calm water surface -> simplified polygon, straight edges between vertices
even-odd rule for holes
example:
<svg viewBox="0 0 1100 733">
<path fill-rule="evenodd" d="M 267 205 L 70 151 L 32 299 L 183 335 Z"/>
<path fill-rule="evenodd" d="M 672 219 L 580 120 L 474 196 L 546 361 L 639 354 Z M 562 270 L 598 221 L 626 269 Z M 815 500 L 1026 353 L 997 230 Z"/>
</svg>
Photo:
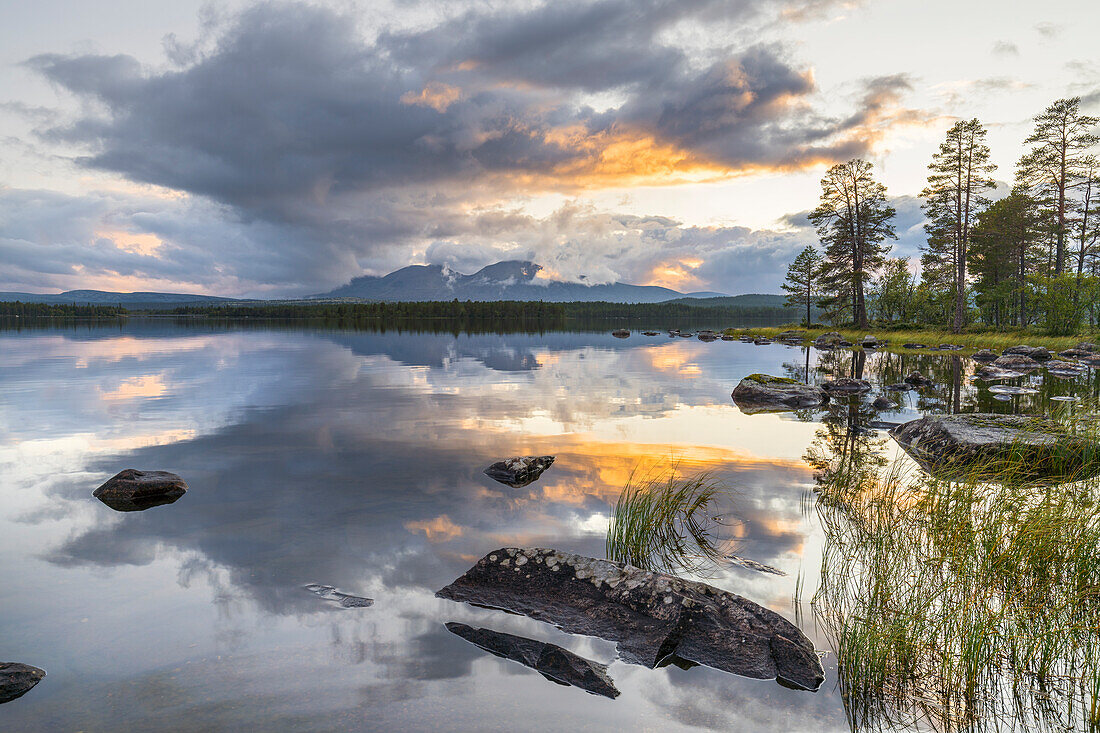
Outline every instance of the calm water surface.
<svg viewBox="0 0 1100 733">
<path fill-rule="evenodd" d="M 1043 411 L 1050 396 L 1095 393 L 1095 376 L 1077 382 L 1031 377 L 1041 393 L 1001 402 L 966 378 L 974 363 L 948 355 L 825 353 L 795 347 L 587 333 L 497 336 L 180 326 L 140 321 L 121 326 L 0 331 L 0 656 L 46 668 L 49 677 L 24 697 L 0 707 L 1 730 L 699 730 L 848 731 L 833 653 L 824 656 L 827 681 L 816 694 L 699 667 L 648 669 L 617 662 L 613 643 L 568 635 L 538 621 L 436 599 L 433 595 L 488 551 L 504 546 L 544 546 L 602 558 L 610 508 L 632 471 L 678 462 L 681 471 L 710 470 L 734 488 L 739 554 L 784 570 L 784 578 L 731 565 L 707 580 L 795 619 L 820 650 L 832 648 L 809 608 L 819 575 L 824 537 L 814 510 L 813 475 L 803 456 L 811 446 L 838 451 L 845 426 L 911 419 L 927 411 Z M 913 368 L 933 373 L 937 389 L 894 395 L 895 407 L 876 414 L 865 402 L 817 413 L 744 415 L 730 400 L 731 389 L 749 372 L 765 372 L 817 379 L 859 373 L 877 384 L 896 382 Z M 451 620 L 551 642 L 606 664 L 622 695 L 614 701 L 551 683 L 532 670 L 487 654 L 443 628 Z M 90 496 L 105 479 L 126 467 L 174 471 L 191 486 L 178 502 L 143 512 L 117 513 Z M 555 454 L 558 461 L 535 484 L 512 490 L 481 474 L 488 463 L 516 454 Z M 342 609 L 302 589 L 318 582 L 376 601 L 369 609 Z M 859 440 L 892 456 L 897 450 L 881 430 L 868 429 Z"/>
</svg>

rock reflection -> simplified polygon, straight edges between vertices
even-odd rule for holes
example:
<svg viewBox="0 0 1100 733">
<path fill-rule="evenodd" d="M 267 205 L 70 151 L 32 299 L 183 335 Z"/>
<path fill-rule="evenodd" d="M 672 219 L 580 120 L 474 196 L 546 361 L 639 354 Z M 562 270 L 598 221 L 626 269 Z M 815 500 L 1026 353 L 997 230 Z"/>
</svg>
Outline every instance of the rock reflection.
<svg viewBox="0 0 1100 733">
<path fill-rule="evenodd" d="M 607 666 L 581 657 L 557 645 L 483 628 L 474 628 L 458 622 L 449 622 L 445 624 L 447 630 L 495 656 L 518 662 L 538 672 L 548 680 L 560 685 L 577 687 L 589 693 L 613 699 L 621 695 L 607 672 Z"/>
</svg>

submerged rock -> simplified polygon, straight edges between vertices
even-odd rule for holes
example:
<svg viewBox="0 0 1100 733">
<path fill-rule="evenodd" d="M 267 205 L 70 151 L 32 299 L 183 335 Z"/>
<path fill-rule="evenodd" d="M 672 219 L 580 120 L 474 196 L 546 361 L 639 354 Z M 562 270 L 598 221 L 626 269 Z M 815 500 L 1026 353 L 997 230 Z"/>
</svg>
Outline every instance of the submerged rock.
<svg viewBox="0 0 1100 733">
<path fill-rule="evenodd" d="M 998 355 L 988 349 L 983 349 L 970 356 L 975 361 L 981 363 L 988 363 L 997 359 Z"/>
<path fill-rule="evenodd" d="M 924 344 L 916 343 L 907 343 L 903 344 L 903 348 L 908 349 L 924 349 L 928 347 Z"/>
<path fill-rule="evenodd" d="M 943 478 L 1000 478 L 1044 482 L 1086 477 L 1100 473 L 1100 445 L 1089 438 L 1072 433 L 1063 424 L 1038 416 L 977 413 L 925 417 L 907 423 L 889 432 L 901 447 L 932 475 Z"/>
<path fill-rule="evenodd" d="M 569 633 L 589 635 L 617 642 L 622 660 L 652 668 L 677 658 L 752 678 L 775 679 L 797 689 L 816 690 L 824 679 L 823 668 L 812 644 L 798 628 L 778 614 L 740 596 L 703 584 L 614 562 L 538 548 L 505 548 L 489 553 L 462 576 L 436 594 L 440 597 L 521 614 L 552 624 Z"/>
<path fill-rule="evenodd" d="M 611 332 L 611 335 L 617 338 L 628 338 L 631 334 L 630 330 L 622 329 L 616 329 Z"/>
<path fill-rule="evenodd" d="M 933 381 L 929 378 L 919 372 L 912 372 L 905 377 L 904 377 L 903 381 L 917 388 L 933 386 Z"/>
<path fill-rule="evenodd" d="M 986 365 L 975 371 L 975 377 L 981 380 L 988 381 L 1000 379 L 1006 379 L 1024 377 L 1024 373 L 1007 369 L 1003 369 L 992 365 Z"/>
<path fill-rule="evenodd" d="M 94 491 L 93 496 L 117 511 L 139 511 L 160 505 L 169 504 L 175 501 L 187 491 L 187 485 L 179 475 L 164 471 L 142 471 L 134 469 L 124 469 Z"/>
<path fill-rule="evenodd" d="M 42 680 L 47 675 L 44 670 L 26 664 L 10 662 L 0 663 L 0 704 L 14 700 L 25 694 Z"/>
<path fill-rule="evenodd" d="M 515 488 L 519 488 L 528 485 L 538 479 L 554 462 L 555 456 L 520 456 L 497 462 L 485 469 L 484 474 L 495 480 Z"/>
<path fill-rule="evenodd" d="M 891 391 L 909 391 L 915 389 L 915 386 L 904 382 L 900 383 L 892 384 L 886 386 L 885 389 Z"/>
<path fill-rule="evenodd" d="M 643 335 L 653 337 L 651 336 L 655 336 L 659 335 L 659 332 L 653 331 L 642 331 Z"/>
<path fill-rule="evenodd" d="M 743 378 L 732 393 L 732 399 L 742 411 L 748 414 L 770 410 L 798 409 L 819 406 L 828 402 L 829 398 L 823 389 L 798 382 L 794 379 L 763 374 L 752 374 Z"/>
<path fill-rule="evenodd" d="M 964 347 L 960 345 L 943 343 L 938 345 L 935 349 L 942 351 L 955 351 L 962 350 Z"/>
<path fill-rule="evenodd" d="M 893 401 L 884 396 L 879 396 L 872 402 L 872 406 L 876 409 L 883 410 L 891 408 L 895 406 Z"/>
<path fill-rule="evenodd" d="M 474 628 L 462 623 L 450 622 L 445 624 L 447 630 L 491 654 L 520 663 L 538 672 L 551 681 L 562 685 L 578 687 L 589 693 L 615 699 L 620 693 L 607 673 L 607 666 L 579 656 L 557 645 L 483 628 Z"/>
<path fill-rule="evenodd" d="M 1025 387 L 1009 385 L 995 385 L 988 388 L 989 393 L 997 395 L 1029 395 L 1038 394 L 1039 390 L 1029 387 Z"/>
<path fill-rule="evenodd" d="M 821 385 L 827 392 L 856 393 L 863 393 L 871 390 L 871 384 L 865 380 L 844 377 L 833 380 L 828 380 Z"/>
<path fill-rule="evenodd" d="M 342 592 L 332 586 L 317 584 L 308 584 L 302 587 L 306 590 L 326 600 L 333 601 L 343 608 L 365 608 L 373 605 L 373 599 L 353 595 Z"/>
</svg>

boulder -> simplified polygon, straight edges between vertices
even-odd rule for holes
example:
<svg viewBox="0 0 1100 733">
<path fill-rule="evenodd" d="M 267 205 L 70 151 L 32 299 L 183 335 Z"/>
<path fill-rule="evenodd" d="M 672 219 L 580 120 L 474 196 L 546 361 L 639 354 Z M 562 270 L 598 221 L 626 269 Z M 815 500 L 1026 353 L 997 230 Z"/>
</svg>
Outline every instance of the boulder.
<svg viewBox="0 0 1100 733">
<path fill-rule="evenodd" d="M 903 348 L 908 349 L 924 349 L 928 347 L 924 344 L 916 343 L 907 343 L 903 344 Z"/>
<path fill-rule="evenodd" d="M 20 663 L 6 662 L 8 663 L 0 663 L 0 704 L 14 700 L 22 696 L 40 682 L 46 675 L 45 671 L 36 667 Z"/>
<path fill-rule="evenodd" d="M 772 343 L 772 341 L 765 337 L 759 337 L 753 340 L 754 345 L 767 345 Z"/>
<path fill-rule="evenodd" d="M 1052 358 L 1051 352 L 1043 347 L 1032 347 L 1025 345 L 1017 345 L 1019 346 L 1010 347 L 1003 350 L 1002 354 L 1006 356 L 1014 355 L 1017 356 L 1025 356 L 1037 361 L 1044 361 Z"/>
<path fill-rule="evenodd" d="M 871 384 L 865 380 L 844 377 L 833 380 L 829 380 L 823 383 L 822 387 L 828 392 L 852 393 L 853 394 L 866 392 L 871 390 Z"/>
<path fill-rule="evenodd" d="M 813 343 L 813 347 L 820 349 L 831 349 L 839 347 L 843 343 L 843 339 L 838 332 L 828 332 L 816 338 Z"/>
<path fill-rule="evenodd" d="M 697 336 L 699 340 L 707 342 L 713 342 L 719 338 L 718 334 L 711 331 L 698 332 Z"/>
<path fill-rule="evenodd" d="M 554 625 L 568 633 L 594 636 L 616 642 L 622 660 L 651 668 L 680 659 L 755 679 L 776 679 L 795 689 L 816 690 L 824 680 L 823 668 L 811 642 L 798 628 L 778 614 L 740 596 L 707 585 L 614 562 L 545 549 L 502 548 L 486 555 L 462 576 L 438 592 L 438 597 L 525 615 Z"/>
<path fill-rule="evenodd" d="M 611 335 L 617 338 L 628 338 L 631 334 L 630 330 L 622 329 L 617 329 L 613 331 Z"/>
<path fill-rule="evenodd" d="M 1077 358 L 1090 356 L 1092 352 L 1076 348 L 1071 348 L 1058 352 L 1058 355 L 1064 358 Z"/>
<path fill-rule="evenodd" d="M 462 623 L 449 622 L 445 624 L 447 630 L 474 645 L 496 656 L 517 662 L 538 672 L 551 681 L 562 685 L 578 687 L 589 693 L 615 699 L 620 693 L 607 673 L 606 666 L 579 656 L 557 645 L 482 628 L 474 628 Z"/>
<path fill-rule="evenodd" d="M 1076 349 L 1088 352 L 1093 353 L 1100 351 L 1100 347 L 1096 344 L 1089 342 L 1081 342 L 1076 345 Z"/>
<path fill-rule="evenodd" d="M 988 363 L 997 359 L 998 355 L 988 349 L 983 349 L 970 356 L 975 361 L 981 363 Z"/>
<path fill-rule="evenodd" d="M 1061 481 L 1100 474 L 1100 445 L 1087 437 L 1075 434 L 1060 423 L 1038 416 L 975 413 L 924 417 L 904 424 L 890 431 L 890 436 L 931 475 L 947 479 L 998 479 L 1032 482 Z"/>
<path fill-rule="evenodd" d="M 1029 356 L 1021 354 L 1010 354 L 1006 353 L 991 362 L 991 365 L 998 368 L 1016 371 L 1026 371 L 1038 369 L 1042 365 Z"/>
<path fill-rule="evenodd" d="M 784 410 L 814 407 L 827 403 L 829 398 L 823 389 L 798 382 L 794 379 L 763 374 L 751 374 L 742 379 L 732 393 L 732 399 L 742 411 L 748 414 L 771 410 Z"/>
<path fill-rule="evenodd" d="M 643 335 L 648 336 L 650 337 L 659 335 L 659 332 L 653 331 L 643 331 Z"/>
<path fill-rule="evenodd" d="M 892 408 L 895 406 L 893 401 L 884 396 L 878 396 L 872 403 L 873 407 L 878 410 L 883 410 Z"/>
<path fill-rule="evenodd" d="M 554 462 L 555 456 L 518 456 L 494 463 L 485 469 L 484 473 L 492 479 L 515 488 L 519 488 L 528 485 L 538 479 Z"/>
<path fill-rule="evenodd" d="M 903 378 L 903 381 L 918 388 L 929 387 L 934 385 L 932 380 L 919 372 L 913 372 Z"/>
<path fill-rule="evenodd" d="M 724 334 L 721 336 L 721 340 L 726 341 L 732 341 L 736 340 L 737 337 L 731 334 Z"/>
<path fill-rule="evenodd" d="M 118 511 L 139 511 L 156 506 L 173 503 L 187 491 L 187 485 L 179 475 L 164 471 L 142 471 L 134 469 L 124 469 L 94 491 L 92 495 L 108 506 Z"/>
</svg>

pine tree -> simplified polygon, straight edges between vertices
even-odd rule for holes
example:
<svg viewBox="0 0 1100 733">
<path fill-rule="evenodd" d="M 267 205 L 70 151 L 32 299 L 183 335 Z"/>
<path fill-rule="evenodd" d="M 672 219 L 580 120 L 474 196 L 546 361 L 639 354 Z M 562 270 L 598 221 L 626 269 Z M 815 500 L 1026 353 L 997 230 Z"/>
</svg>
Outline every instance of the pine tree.
<svg viewBox="0 0 1100 733">
<path fill-rule="evenodd" d="M 1073 191 L 1089 170 L 1097 165 L 1092 149 L 1100 139 L 1094 130 L 1100 119 L 1080 114 L 1080 97 L 1057 100 L 1035 119 L 1035 129 L 1025 142 L 1030 149 L 1017 163 L 1017 183 L 1027 188 L 1030 195 L 1040 201 L 1049 214 L 1052 238 L 1054 246 L 1053 269 L 1055 275 L 1063 273 L 1066 259 L 1066 243 L 1069 236 L 1069 222 L 1073 206 Z"/>
<path fill-rule="evenodd" d="M 1007 197 L 995 202 L 980 214 L 972 235 L 971 260 L 978 305 L 986 313 L 985 318 L 999 328 L 1014 323 L 1019 326 L 1027 325 L 1029 320 L 1027 294 L 1027 279 L 1036 272 L 1042 259 L 1042 226 L 1037 204 L 1020 187 Z"/>
<path fill-rule="evenodd" d="M 895 210 L 887 204 L 885 187 L 873 179 L 871 163 L 856 159 L 832 166 L 821 181 L 822 191 L 820 204 L 808 217 L 816 228 L 825 253 L 821 279 L 824 290 L 831 296 L 825 301 L 832 314 L 840 313 L 849 303 L 853 322 L 860 328 L 868 328 L 865 287 L 873 271 L 883 264 L 888 247 L 884 242 L 887 238 L 896 238 L 892 222 Z"/>
<path fill-rule="evenodd" d="M 785 304 L 790 307 L 800 307 L 804 305 L 806 310 L 805 325 L 809 325 L 812 321 L 811 307 L 814 299 L 819 293 L 818 279 L 822 262 L 822 258 L 813 246 L 807 246 L 795 259 L 789 266 L 785 283 L 780 287 L 788 292 Z"/>
<path fill-rule="evenodd" d="M 991 151 L 985 143 L 986 131 L 977 119 L 956 122 L 948 131 L 929 167 L 928 185 L 920 194 L 925 200 L 923 208 L 930 221 L 924 226 L 929 238 L 927 252 L 930 262 L 936 258 L 945 266 L 950 264 L 950 282 L 954 297 L 953 329 L 957 334 L 965 324 L 967 308 L 967 252 L 970 245 L 971 230 L 979 212 L 989 205 L 989 200 L 982 194 L 996 184 L 988 175 L 997 167 L 989 161 Z"/>
</svg>

